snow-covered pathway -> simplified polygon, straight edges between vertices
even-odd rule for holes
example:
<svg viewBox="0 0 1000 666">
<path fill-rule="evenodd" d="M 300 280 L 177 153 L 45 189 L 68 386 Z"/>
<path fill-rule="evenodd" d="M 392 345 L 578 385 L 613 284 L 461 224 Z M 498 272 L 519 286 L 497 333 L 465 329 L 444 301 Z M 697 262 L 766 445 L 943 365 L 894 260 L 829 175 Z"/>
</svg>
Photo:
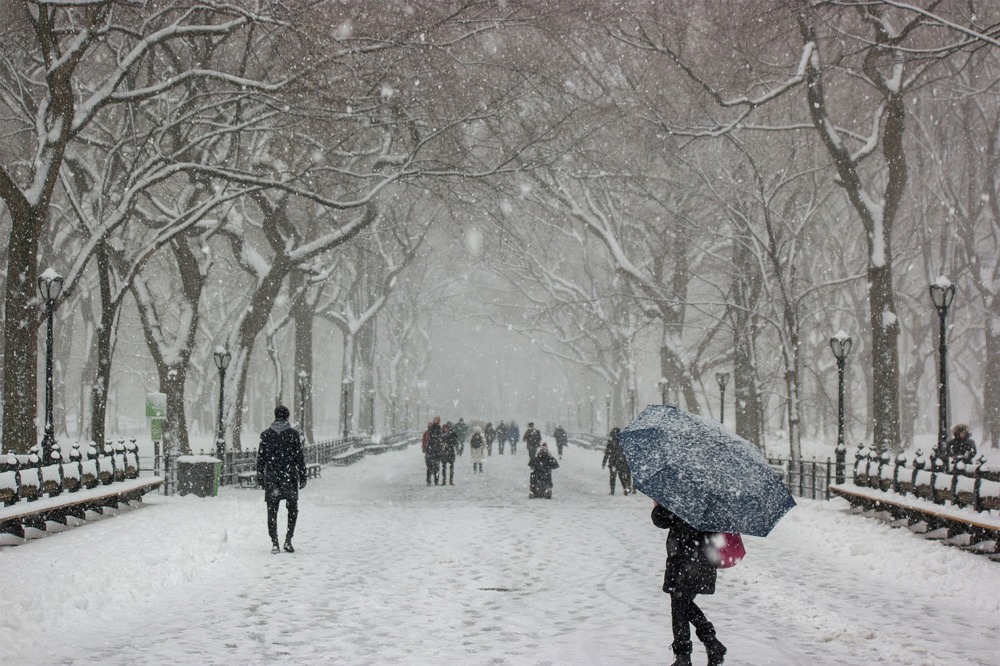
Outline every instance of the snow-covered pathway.
<svg viewBox="0 0 1000 666">
<path fill-rule="evenodd" d="M 0 603 L 0 656 L 16 664 L 257 664 L 281 662 L 347 664 L 663 664 L 671 661 L 668 598 L 661 592 L 664 534 L 650 524 L 648 498 L 609 496 L 600 453 L 570 447 L 556 473 L 553 500 L 527 499 L 527 454 L 488 457 L 483 475 L 472 476 L 467 457 L 457 462 L 456 486 L 426 487 L 419 449 L 413 448 L 368 458 L 351 468 L 328 468 L 303 491 L 295 554 L 270 555 L 261 491 L 223 488 L 218 498 L 150 497 L 145 508 L 18 547 L 0 549 L 0 565 L 6 576 Z M 804 501 L 787 515 L 767 539 L 747 538 L 748 559 L 720 575 L 717 595 L 698 599 L 730 650 L 726 664 L 1000 664 L 1000 565 L 849 514 L 840 500 L 828 503 Z M 700 646 L 696 646 L 695 663 L 705 660 Z"/>
</svg>

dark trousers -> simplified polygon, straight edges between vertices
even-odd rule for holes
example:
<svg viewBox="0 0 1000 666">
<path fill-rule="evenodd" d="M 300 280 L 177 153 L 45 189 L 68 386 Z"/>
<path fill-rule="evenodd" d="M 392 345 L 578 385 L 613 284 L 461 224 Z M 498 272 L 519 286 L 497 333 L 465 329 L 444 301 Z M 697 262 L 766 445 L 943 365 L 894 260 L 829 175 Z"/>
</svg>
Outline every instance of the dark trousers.
<svg viewBox="0 0 1000 666">
<path fill-rule="evenodd" d="M 267 513 L 267 521 L 268 533 L 273 543 L 278 543 L 277 518 L 281 498 L 276 498 L 266 497 Z M 285 540 L 290 542 L 293 537 L 298 514 L 297 500 L 285 500 L 287 513 L 287 528 Z"/>
<path fill-rule="evenodd" d="M 449 483 L 453 485 L 454 469 L 454 461 L 443 461 L 441 464 L 441 485 L 449 484 Z"/>
<path fill-rule="evenodd" d="M 671 604 L 672 626 L 675 653 L 682 653 L 691 654 L 690 625 L 694 625 L 699 639 L 703 642 L 713 639 L 715 635 L 714 627 L 694 601 L 694 595 L 685 594 L 676 591 L 671 593 Z"/>
<path fill-rule="evenodd" d="M 439 475 L 439 464 L 437 460 L 429 457 L 425 457 L 425 460 L 427 472 L 427 485 L 430 485 L 433 476 L 434 485 L 438 485 Z"/>
<path fill-rule="evenodd" d="M 483 463 L 479 462 L 474 462 L 473 465 L 473 470 L 475 474 L 477 471 L 482 474 L 483 468 Z"/>
<path fill-rule="evenodd" d="M 621 485 L 623 490 L 626 494 L 631 491 L 631 484 L 630 475 L 627 469 L 613 467 L 609 466 L 610 479 L 610 490 L 613 495 L 615 491 L 616 481 L 616 477 L 620 479 Z"/>
</svg>

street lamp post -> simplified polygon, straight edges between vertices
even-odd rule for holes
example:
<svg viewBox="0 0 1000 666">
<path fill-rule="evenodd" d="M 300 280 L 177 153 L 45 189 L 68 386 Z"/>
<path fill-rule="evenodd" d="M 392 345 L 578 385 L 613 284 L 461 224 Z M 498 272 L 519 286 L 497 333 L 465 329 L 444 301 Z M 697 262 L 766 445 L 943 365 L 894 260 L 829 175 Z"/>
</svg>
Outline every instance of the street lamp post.
<svg viewBox="0 0 1000 666">
<path fill-rule="evenodd" d="M 635 388 L 630 387 L 628 390 L 630 416 L 630 420 L 634 420 L 636 415 L 636 392 Z"/>
<path fill-rule="evenodd" d="M 939 378 L 938 389 L 939 403 L 938 426 L 938 456 L 944 455 L 945 447 L 948 436 L 948 397 L 947 374 L 947 327 L 946 322 L 948 310 L 952 303 L 955 293 L 955 286 L 942 274 L 930 287 L 930 294 L 934 305 L 939 315 Z M 946 467 L 949 461 L 945 460 Z"/>
<path fill-rule="evenodd" d="M 731 374 L 727 372 L 722 373 L 716 373 L 715 375 L 720 391 L 720 423 L 724 423 L 725 394 L 725 390 Z"/>
<path fill-rule="evenodd" d="M 341 411 L 342 415 L 341 423 L 342 427 L 342 434 L 345 439 L 350 436 L 350 419 L 351 417 L 349 401 L 351 400 L 351 389 L 353 381 L 350 377 L 343 379 L 342 386 L 342 407 Z"/>
<path fill-rule="evenodd" d="M 666 378 L 662 378 L 657 382 L 657 386 L 660 392 L 661 400 L 662 405 L 668 405 L 668 392 L 669 384 Z"/>
<path fill-rule="evenodd" d="M 595 400 L 595 396 L 590 396 L 590 432 L 594 433 L 596 429 L 595 425 L 596 415 Z"/>
<path fill-rule="evenodd" d="M 836 335 L 830 339 L 830 347 L 836 359 L 838 370 L 838 440 L 835 452 L 837 461 L 836 478 L 836 483 L 844 483 L 846 476 L 846 447 L 844 441 L 844 378 L 845 364 L 852 347 L 852 338 L 842 331 L 838 331 Z"/>
<path fill-rule="evenodd" d="M 214 360 L 220 374 L 220 391 L 218 421 L 218 429 L 216 441 L 216 455 L 221 459 L 225 450 L 224 427 L 224 392 L 225 374 L 231 359 L 231 354 L 227 349 L 222 348 L 214 353 Z"/>
<path fill-rule="evenodd" d="M 607 394 L 605 398 L 606 402 L 606 426 L 610 431 L 611 419 L 611 408 L 612 396 Z"/>
<path fill-rule="evenodd" d="M 43 464 L 48 464 L 54 442 L 53 413 L 53 324 L 54 304 L 61 293 L 64 281 L 63 277 L 49 267 L 38 279 L 39 288 L 47 311 L 46 346 L 45 421 L 43 438 L 41 444 L 41 459 Z"/>
<path fill-rule="evenodd" d="M 375 431 L 375 406 L 376 390 L 373 388 L 368 388 L 368 412 L 370 421 L 369 422 L 369 434 L 374 435 Z"/>
<path fill-rule="evenodd" d="M 308 385 L 308 375 L 303 369 L 298 375 L 298 383 L 300 390 L 300 398 L 299 417 L 300 427 L 304 436 L 306 428 L 306 401 Z"/>
</svg>

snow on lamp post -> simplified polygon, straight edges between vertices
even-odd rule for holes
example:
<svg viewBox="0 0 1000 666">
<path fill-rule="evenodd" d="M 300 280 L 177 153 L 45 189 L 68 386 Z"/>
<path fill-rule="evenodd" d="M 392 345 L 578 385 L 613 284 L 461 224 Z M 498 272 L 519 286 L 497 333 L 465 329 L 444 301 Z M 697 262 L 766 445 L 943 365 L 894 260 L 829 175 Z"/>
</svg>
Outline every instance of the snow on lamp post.
<svg viewBox="0 0 1000 666">
<path fill-rule="evenodd" d="M 938 449 L 939 455 L 943 455 L 948 435 L 948 397 L 947 374 L 947 326 L 946 322 L 948 310 L 951 305 L 955 295 L 955 286 L 942 274 L 930 287 L 930 294 L 934 305 L 939 315 L 939 371 L 938 394 L 939 399 L 938 430 Z"/>
<path fill-rule="evenodd" d="M 304 435 L 306 427 L 306 401 L 308 386 L 308 374 L 303 370 L 298 373 L 298 383 L 300 391 L 300 400 L 299 415 L 300 427 L 302 430 Z"/>
<path fill-rule="evenodd" d="M 41 459 L 43 464 L 48 464 L 54 442 L 53 413 L 53 323 L 54 305 L 61 293 L 65 279 L 50 267 L 38 279 L 39 289 L 47 311 L 45 385 L 45 418 L 43 438 L 41 444 Z"/>
<path fill-rule="evenodd" d="M 657 382 L 657 386 L 660 393 L 661 401 L 661 405 L 668 405 L 668 393 L 669 383 L 666 378 L 662 378 Z"/>
<path fill-rule="evenodd" d="M 224 387 L 226 370 L 231 360 L 231 354 L 226 348 L 221 348 L 214 353 L 214 360 L 220 374 L 220 390 L 218 420 L 218 428 L 216 442 L 216 456 L 221 459 L 225 450 L 224 427 Z"/>
<path fill-rule="evenodd" d="M 730 377 L 730 373 L 726 372 L 721 373 L 716 373 L 715 375 L 720 391 L 720 423 L 724 423 L 725 392 L 726 387 Z"/>
<path fill-rule="evenodd" d="M 838 369 L 838 437 L 837 446 L 835 451 L 837 464 L 836 483 L 844 483 L 846 478 L 846 447 L 844 441 L 844 428 L 845 424 L 844 405 L 844 386 L 845 364 L 852 347 L 853 339 L 843 331 L 838 331 L 838 333 L 830 339 L 830 346 L 836 360 Z"/>
</svg>

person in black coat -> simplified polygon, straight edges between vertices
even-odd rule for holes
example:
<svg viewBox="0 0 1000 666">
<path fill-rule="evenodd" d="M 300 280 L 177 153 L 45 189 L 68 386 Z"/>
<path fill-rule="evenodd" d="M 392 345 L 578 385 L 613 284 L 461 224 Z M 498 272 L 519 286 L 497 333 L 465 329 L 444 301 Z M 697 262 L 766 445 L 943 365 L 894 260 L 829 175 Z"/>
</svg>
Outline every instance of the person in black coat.
<svg viewBox="0 0 1000 666">
<path fill-rule="evenodd" d="M 440 459 L 441 463 L 441 485 L 454 485 L 454 466 L 456 459 L 456 454 L 459 448 L 459 438 L 453 425 L 449 422 L 444 425 L 442 429 L 443 435 L 442 435 Z"/>
<path fill-rule="evenodd" d="M 709 660 L 709 666 L 717 666 L 723 664 L 726 648 L 716 637 L 715 628 L 694 601 L 697 594 L 714 594 L 716 583 L 716 568 L 709 558 L 710 541 L 715 533 L 699 531 L 662 506 L 656 503 L 650 516 L 655 527 L 669 530 L 666 541 L 667 556 L 663 588 L 664 592 L 670 594 L 673 638 L 672 648 L 675 656 L 674 666 L 691 666 L 692 643 L 690 639 L 690 625 L 694 624 L 697 636 L 705 645 Z"/>
<path fill-rule="evenodd" d="M 529 459 L 534 459 L 537 453 L 539 447 L 542 441 L 542 436 L 539 430 L 536 429 L 533 422 L 529 422 L 528 427 L 524 434 L 523 440 L 526 444 L 527 452 L 528 450 Z"/>
<path fill-rule="evenodd" d="M 615 494 L 616 477 L 620 479 L 623 492 L 626 496 L 633 492 L 631 474 L 619 438 L 620 428 L 615 427 L 610 431 L 602 463 L 602 469 L 606 466 L 609 470 L 610 496 Z"/>
<path fill-rule="evenodd" d="M 290 413 L 287 407 L 279 405 L 274 411 L 275 420 L 268 429 L 261 433 L 256 463 L 257 480 L 265 492 L 268 533 L 272 542 L 272 553 L 280 552 L 277 528 L 277 518 L 280 501 L 285 499 L 287 515 L 287 527 L 284 544 L 284 551 L 294 552 L 292 541 L 298 514 L 298 491 L 306 486 L 307 480 L 302 440 L 298 431 L 291 427 L 288 421 Z"/>
<path fill-rule="evenodd" d="M 960 462 L 966 465 L 972 465 L 978 450 L 974 441 L 971 437 L 969 427 L 965 424 L 956 424 L 952 430 L 952 438 L 947 441 L 946 448 L 949 461 L 949 467 L 954 470 L 957 464 Z"/>
<path fill-rule="evenodd" d="M 529 481 L 529 498 L 535 498 L 544 497 L 551 500 L 553 487 L 552 476 L 552 470 L 557 469 L 560 465 L 548 451 L 547 446 L 543 442 L 534 458 L 529 459 L 528 466 L 532 468 Z"/>
<path fill-rule="evenodd" d="M 483 434 L 485 438 L 487 457 L 492 455 L 493 444 L 496 438 L 496 432 L 491 422 L 487 422 Z"/>
<path fill-rule="evenodd" d="M 426 471 L 426 481 L 428 486 L 431 485 L 431 480 L 433 476 L 434 485 L 439 485 L 439 472 L 440 460 L 442 449 L 443 434 L 442 427 L 440 423 L 440 416 L 435 416 L 428 426 L 427 435 L 427 446 L 424 452 Z"/>
<path fill-rule="evenodd" d="M 568 445 L 568 432 L 560 425 L 557 426 L 553 433 L 556 442 L 558 458 L 562 459 L 563 449 Z"/>
</svg>

